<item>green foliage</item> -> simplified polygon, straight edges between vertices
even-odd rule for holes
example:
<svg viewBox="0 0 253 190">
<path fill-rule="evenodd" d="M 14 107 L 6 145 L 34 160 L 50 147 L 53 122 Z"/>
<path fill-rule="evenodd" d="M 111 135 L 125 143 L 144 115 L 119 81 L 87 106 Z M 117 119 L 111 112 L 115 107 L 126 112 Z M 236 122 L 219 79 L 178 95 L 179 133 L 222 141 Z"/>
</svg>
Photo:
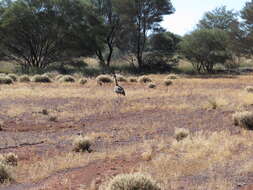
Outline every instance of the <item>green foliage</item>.
<svg viewBox="0 0 253 190">
<path fill-rule="evenodd" d="M 163 19 L 163 16 L 173 14 L 174 10 L 173 6 L 170 0 L 145 0 L 141 1 L 131 0 L 126 1 L 121 1 L 115 5 L 116 10 L 119 15 L 120 19 L 122 23 L 122 28 L 118 36 L 117 40 L 117 44 L 119 48 L 123 51 L 132 53 L 136 56 L 139 67 L 142 68 L 143 66 L 143 54 L 146 48 L 147 36 L 148 32 L 155 30 L 160 27 L 159 24 Z"/>
<path fill-rule="evenodd" d="M 139 173 L 135 173 L 133 174 L 121 174 L 113 178 L 108 185 L 106 189 L 107 190 L 161 190 L 161 189 L 157 183 L 149 176 Z"/>
<path fill-rule="evenodd" d="M 175 53 L 178 48 L 178 44 L 181 40 L 181 37 L 172 33 L 168 32 L 159 32 L 161 33 L 156 33 L 152 35 L 151 36 L 149 40 L 150 46 L 150 50 L 153 51 L 157 51 L 162 52 L 167 54 L 172 55 Z"/>
<path fill-rule="evenodd" d="M 178 62 L 178 60 L 171 58 L 172 57 L 168 55 L 161 52 L 150 52 L 145 54 L 144 53 L 143 64 L 143 68 L 148 72 L 156 72 L 154 71 L 163 72 L 170 71 Z"/>
<path fill-rule="evenodd" d="M 190 34 L 185 36 L 183 40 L 180 44 L 181 51 L 184 56 L 191 61 L 194 68 L 198 73 L 202 72 L 206 72 L 211 73 L 213 72 L 214 65 L 219 63 L 224 64 L 227 60 L 231 59 L 231 50 L 229 46 L 229 38 L 228 33 L 224 31 L 219 29 L 200 29 L 194 31 Z"/>
<path fill-rule="evenodd" d="M 90 7 L 86 1 L 80 0 L 50 0 L 19 0 L 15 1 L 11 1 L 7 6 L 1 7 L 0 32 L 0 36 L 2 40 L 3 49 L 5 54 L 12 58 L 21 65 L 23 69 L 28 69 L 32 67 L 45 69 L 49 65 L 59 60 L 69 58 L 74 56 L 87 55 L 93 54 L 97 47 L 100 46 L 99 39 L 100 34 L 97 32 L 101 25 L 101 23 L 94 14 L 92 7 Z"/>
<path fill-rule="evenodd" d="M 200 21 L 198 25 L 198 28 L 205 29 L 215 29 L 215 28 L 223 30 L 228 31 L 230 30 L 230 26 L 235 22 L 237 22 L 237 16 L 239 15 L 232 10 L 227 10 L 225 5 L 220 7 L 216 8 L 212 11 L 207 12 L 204 16 Z"/>
</svg>

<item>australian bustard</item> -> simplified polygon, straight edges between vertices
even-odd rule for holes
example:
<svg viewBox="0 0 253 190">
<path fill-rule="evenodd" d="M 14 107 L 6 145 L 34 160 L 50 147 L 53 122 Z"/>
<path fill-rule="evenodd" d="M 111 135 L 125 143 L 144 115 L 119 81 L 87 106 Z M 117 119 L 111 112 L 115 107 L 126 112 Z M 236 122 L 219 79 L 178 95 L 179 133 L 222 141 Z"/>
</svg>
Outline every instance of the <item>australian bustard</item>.
<svg viewBox="0 0 253 190">
<path fill-rule="evenodd" d="M 113 73 L 113 75 L 115 82 L 114 92 L 117 94 L 121 95 L 126 96 L 126 94 L 124 88 L 118 85 L 118 83 L 117 78 L 115 73 Z"/>
</svg>

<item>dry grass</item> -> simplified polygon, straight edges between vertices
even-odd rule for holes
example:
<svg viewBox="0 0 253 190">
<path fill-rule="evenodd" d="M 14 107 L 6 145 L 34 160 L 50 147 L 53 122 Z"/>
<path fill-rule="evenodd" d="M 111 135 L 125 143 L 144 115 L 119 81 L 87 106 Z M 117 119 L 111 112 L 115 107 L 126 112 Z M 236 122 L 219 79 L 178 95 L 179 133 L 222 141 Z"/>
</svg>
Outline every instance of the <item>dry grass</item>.
<svg viewBox="0 0 253 190">
<path fill-rule="evenodd" d="M 79 82 L 79 84 L 83 85 L 87 83 L 89 81 L 85 78 L 80 78 L 78 82 Z"/>
<path fill-rule="evenodd" d="M 167 76 L 166 79 L 173 80 L 180 78 L 177 76 L 179 75 L 173 74 L 171 74 Z"/>
<path fill-rule="evenodd" d="M 105 189 L 108 190 L 161 190 L 161 189 L 157 182 L 156 182 L 149 176 L 139 173 L 135 173 L 131 174 L 122 174 L 115 177 L 110 181 Z M 103 188 L 104 190 L 104 187 Z"/>
<path fill-rule="evenodd" d="M 173 82 L 171 80 L 167 79 L 166 78 L 163 82 L 163 83 L 165 86 L 169 86 L 173 84 Z"/>
<path fill-rule="evenodd" d="M 176 128 L 175 130 L 175 134 L 174 135 L 176 140 L 179 141 L 180 141 L 188 137 L 190 133 L 188 129 L 182 128 Z"/>
<path fill-rule="evenodd" d="M 97 82 L 108 83 L 112 83 L 113 81 L 112 77 L 109 75 L 101 75 L 96 78 Z"/>
<path fill-rule="evenodd" d="M 62 76 L 59 80 L 59 82 L 66 83 L 74 83 L 76 81 L 74 77 L 70 75 L 64 75 L 66 76 Z"/>
<path fill-rule="evenodd" d="M 17 75 L 12 73 L 13 74 L 8 74 L 8 75 L 15 83 L 17 81 L 18 77 Z"/>
<path fill-rule="evenodd" d="M 75 138 L 73 142 L 73 148 L 74 146 L 73 150 L 76 152 L 83 152 L 88 151 L 86 152 L 91 152 L 91 148 L 90 150 L 92 144 L 91 139 L 87 137 L 85 137 L 79 136 Z"/>
<path fill-rule="evenodd" d="M 11 176 L 9 167 L 2 163 L 0 163 L 0 183 L 5 183 L 13 179 L 12 178 Z"/>
<path fill-rule="evenodd" d="M 18 156 L 16 154 L 12 153 L 7 153 L 9 154 L 0 155 L 0 162 L 7 165 L 13 166 L 17 166 L 18 164 Z"/>
<path fill-rule="evenodd" d="M 48 83 L 52 82 L 50 78 L 46 75 L 36 75 L 34 76 L 33 76 L 31 80 L 32 82 L 41 83 Z"/>
<path fill-rule="evenodd" d="M 12 78 L 8 77 L 10 76 L 5 76 L 3 75 L 1 76 L 0 77 L 0 84 L 12 84 L 13 82 Z"/>
<path fill-rule="evenodd" d="M 143 83 L 147 83 L 152 82 L 152 79 L 150 77 L 146 76 L 142 76 L 138 78 L 138 82 Z"/>
<path fill-rule="evenodd" d="M 237 112 L 234 114 L 233 115 L 234 124 L 237 126 L 237 125 L 245 129 L 253 130 L 253 112 L 243 111 L 245 112 Z"/>
<path fill-rule="evenodd" d="M 19 77 L 19 82 L 24 82 L 22 83 L 29 82 L 30 82 L 30 77 L 27 75 L 23 75 Z"/>
<path fill-rule="evenodd" d="M 156 88 L 156 84 L 152 83 L 150 83 L 149 82 L 148 87 L 152 89 Z"/>
</svg>

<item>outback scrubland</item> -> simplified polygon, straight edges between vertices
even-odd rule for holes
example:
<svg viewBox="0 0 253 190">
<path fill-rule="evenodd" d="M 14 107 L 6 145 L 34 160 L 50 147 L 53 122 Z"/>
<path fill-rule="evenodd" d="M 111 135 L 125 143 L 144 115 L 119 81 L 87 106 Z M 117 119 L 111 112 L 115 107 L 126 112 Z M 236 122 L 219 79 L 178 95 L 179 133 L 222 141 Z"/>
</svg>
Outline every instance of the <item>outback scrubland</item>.
<svg viewBox="0 0 253 190">
<path fill-rule="evenodd" d="M 155 85 L 155 88 L 149 88 L 150 82 L 144 83 L 141 77 L 120 76 L 126 80 L 119 83 L 126 89 L 127 97 L 118 96 L 113 92 L 114 82 L 98 84 L 96 78 L 87 78 L 86 84 L 81 84 L 77 81 L 81 76 L 75 76 L 76 82 L 60 82 L 56 75 L 51 77 L 51 83 L 19 82 L 9 85 L 1 85 L 1 135 L 0 147 L 1 155 L 8 157 L 5 153 L 14 153 L 8 166 L 4 168 L 10 178 L 3 183 L 1 189 L 93 189 L 106 189 L 111 179 L 117 174 L 138 173 L 149 175 L 164 189 L 214 189 L 227 190 L 244 188 L 252 184 L 253 167 L 252 162 L 253 133 L 245 128 L 241 121 L 237 127 L 234 117 L 245 111 L 252 112 L 253 94 L 249 89 L 253 80 L 251 75 L 216 77 L 206 79 L 179 75 L 146 75 Z M 252 127 L 252 115 L 248 121 Z M 168 86 L 165 81 L 172 81 Z M 128 79 L 136 79 L 129 83 Z"/>
</svg>

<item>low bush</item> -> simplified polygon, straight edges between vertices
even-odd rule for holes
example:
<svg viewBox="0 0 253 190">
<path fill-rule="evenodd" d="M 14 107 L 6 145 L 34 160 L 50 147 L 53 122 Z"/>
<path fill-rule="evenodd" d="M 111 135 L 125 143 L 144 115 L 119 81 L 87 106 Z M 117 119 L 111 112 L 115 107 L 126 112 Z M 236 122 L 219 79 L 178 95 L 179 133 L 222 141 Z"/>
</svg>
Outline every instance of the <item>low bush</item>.
<svg viewBox="0 0 253 190">
<path fill-rule="evenodd" d="M 57 81 L 61 79 L 61 77 L 65 76 L 64 75 L 60 75 L 62 74 L 58 75 L 55 77 L 55 81 L 56 79 Z"/>
<path fill-rule="evenodd" d="M 132 174 L 122 174 L 118 175 L 111 180 L 107 186 L 106 190 L 161 190 L 161 189 L 157 182 L 156 182 L 149 176 L 139 173 L 136 173 Z"/>
<path fill-rule="evenodd" d="M 177 141 L 180 141 L 188 137 L 190 132 L 189 131 L 188 129 L 180 128 L 176 128 L 175 130 L 175 134 L 174 135 Z"/>
<path fill-rule="evenodd" d="M 11 78 L 8 76 L 0 76 L 0 84 L 12 84 L 13 82 L 12 78 Z"/>
<path fill-rule="evenodd" d="M 19 82 L 30 82 L 30 79 L 28 75 L 23 75 L 19 77 Z"/>
<path fill-rule="evenodd" d="M 175 74 L 171 74 L 167 76 L 166 79 L 169 79 L 174 80 L 180 78 Z"/>
<path fill-rule="evenodd" d="M 64 75 L 66 76 L 62 76 L 59 80 L 59 82 L 66 83 L 74 83 L 75 82 L 75 78 L 70 75 Z"/>
<path fill-rule="evenodd" d="M 31 80 L 32 82 L 41 83 L 48 83 L 52 82 L 50 78 L 48 76 L 44 75 L 37 75 L 33 76 Z"/>
<path fill-rule="evenodd" d="M 147 83 L 152 82 L 151 78 L 150 78 L 147 76 L 142 76 L 140 77 L 139 77 L 138 81 L 141 83 Z"/>
<path fill-rule="evenodd" d="M 132 83 L 134 83 L 138 82 L 136 78 L 132 77 L 128 78 L 128 81 Z"/>
<path fill-rule="evenodd" d="M 250 130 L 253 130 L 253 112 L 245 111 L 243 112 L 237 112 L 234 114 L 233 115 L 233 120 L 235 125 L 238 126 L 242 127 L 242 128 Z"/>
<path fill-rule="evenodd" d="M 18 162 L 18 156 L 16 154 L 12 153 L 7 153 L 9 154 L 0 155 L 0 162 L 7 165 L 13 166 L 17 166 Z"/>
<path fill-rule="evenodd" d="M 74 146 L 73 150 L 76 152 L 83 152 L 88 151 L 86 152 L 91 152 L 90 146 L 91 148 L 91 140 L 89 138 L 81 136 L 79 136 L 75 138 L 73 142 L 73 146 Z"/>
<path fill-rule="evenodd" d="M 100 75 L 96 78 L 97 82 L 106 83 L 112 83 L 113 81 L 113 80 L 110 75 Z"/>
<path fill-rule="evenodd" d="M 165 86 L 169 86 L 173 84 L 173 82 L 171 80 L 167 79 L 165 79 L 163 83 Z"/>
<path fill-rule="evenodd" d="M 118 74 L 116 76 L 118 81 L 121 82 L 127 82 L 127 78 L 122 75 Z"/>
<path fill-rule="evenodd" d="M 16 74 L 8 74 L 8 75 L 15 83 L 17 81 L 18 77 Z"/>
<path fill-rule="evenodd" d="M 3 163 L 0 163 L 0 183 L 4 183 L 11 180 L 12 179 L 9 169 L 9 167 Z"/>
<path fill-rule="evenodd" d="M 89 81 L 85 78 L 81 78 L 80 80 L 79 78 L 79 84 L 82 84 L 83 85 L 87 83 Z"/>
<path fill-rule="evenodd" d="M 156 84 L 152 83 L 150 83 L 149 82 L 148 87 L 153 89 L 156 88 Z"/>
<path fill-rule="evenodd" d="M 253 93 L 253 86 L 249 86 L 245 88 L 246 91 L 250 93 Z"/>
</svg>

